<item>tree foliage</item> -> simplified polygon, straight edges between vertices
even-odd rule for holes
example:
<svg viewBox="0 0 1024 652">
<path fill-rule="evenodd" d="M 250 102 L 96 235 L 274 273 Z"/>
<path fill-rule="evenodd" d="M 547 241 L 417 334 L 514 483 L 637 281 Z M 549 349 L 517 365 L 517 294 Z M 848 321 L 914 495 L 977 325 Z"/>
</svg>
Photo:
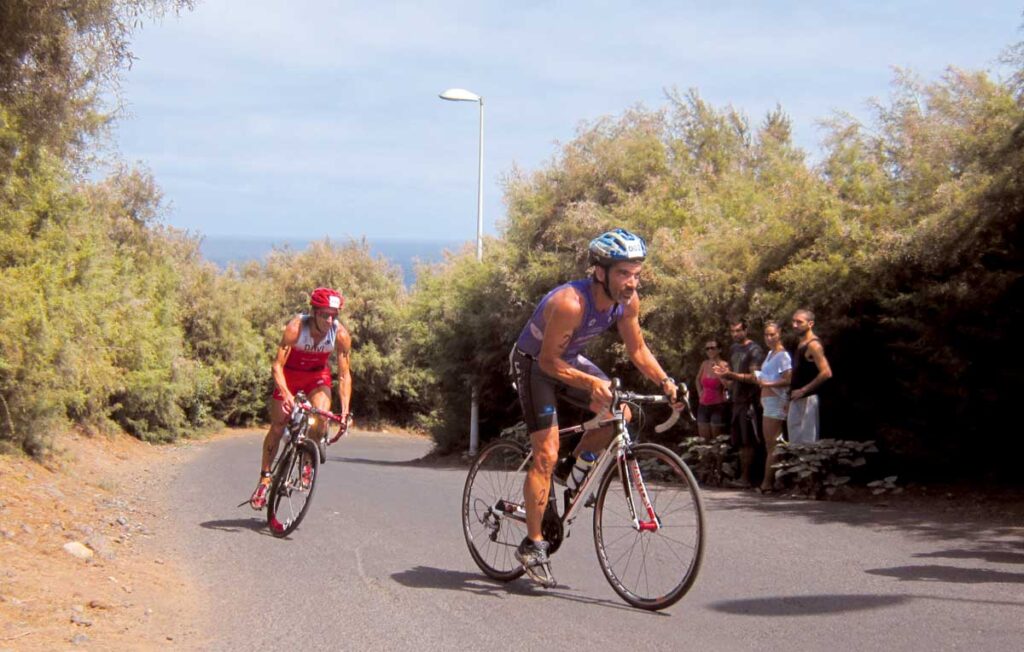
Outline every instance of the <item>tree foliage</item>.
<svg viewBox="0 0 1024 652">
<path fill-rule="evenodd" d="M 504 182 L 508 217 L 479 264 L 468 249 L 421 269 L 415 286 L 407 292 L 394 265 L 371 256 L 367 242 L 317 242 L 305 251 L 278 250 L 265 261 L 222 271 L 200 260 L 196 238 L 161 225 L 162 200 L 155 182 L 144 169 L 118 168 L 98 182 L 81 175 L 90 139 L 113 114 L 101 101 L 130 61 L 129 35 L 141 18 L 190 6 L 189 0 L 93 0 L 77 3 L 10 1 L 0 6 L 0 441 L 40 454 L 58 425 L 98 430 L 120 427 L 144 439 L 171 439 L 217 423 L 250 424 L 265 417 L 272 356 L 286 319 L 305 308 L 312 287 L 338 286 L 348 298 L 342 317 L 353 336 L 354 409 L 363 421 L 388 420 L 429 427 L 442 450 L 461 448 L 467 438 L 471 387 L 479 390 L 484 438 L 493 436 L 520 418 L 507 373 L 507 353 L 537 301 L 556 284 L 586 275 L 586 243 L 597 233 L 620 225 L 647 236 L 651 250 L 644 275 L 642 327 L 653 350 L 674 377 L 693 379 L 706 337 L 723 336 L 728 319 L 747 318 L 756 337 L 765 319 L 785 321 L 797 306 L 812 307 L 836 376 L 826 387 L 823 430 L 832 438 L 872 440 L 922 471 L 1011 474 L 1024 446 L 1001 421 L 1024 367 L 1009 335 L 1022 330 L 1021 216 L 1024 209 L 1024 60 L 1020 44 L 1006 53 L 1014 72 L 1004 81 L 954 67 L 930 83 L 898 70 L 890 99 L 878 103 L 866 124 L 841 113 L 824 122 L 823 157 L 815 164 L 793 143 L 791 121 L 780 106 L 756 122 L 732 108 L 711 106 L 694 90 L 669 92 L 665 106 L 653 111 L 638 107 L 581 126 L 548 164 L 534 171 L 512 170 Z M 590 354 L 606 371 L 644 388 L 613 334 L 593 345 Z"/>
<path fill-rule="evenodd" d="M 1021 327 L 1021 267 L 1019 228 L 1024 191 L 1024 107 L 1016 82 L 999 83 L 984 74 L 950 68 L 941 79 L 928 84 L 899 71 L 890 101 L 877 104 L 869 126 L 841 113 L 826 123 L 824 160 L 813 166 L 793 143 L 789 119 L 779 107 L 756 126 L 732 108 L 712 108 L 694 91 L 670 94 L 668 107 L 654 112 L 636 109 L 586 125 L 547 167 L 528 174 L 516 171 L 507 178 L 508 219 L 500 240 L 488 243 L 487 262 L 477 266 L 465 256 L 447 261 L 422 280 L 412 298 L 415 318 L 426 322 L 417 348 L 439 383 L 439 439 L 450 447 L 464 440 L 468 413 L 466 387 L 480 384 L 489 431 L 506 426 L 517 414 L 501 361 L 536 301 L 555 284 L 585 274 L 585 247 L 590 236 L 620 225 L 647 236 L 652 252 L 645 270 L 642 325 L 654 352 L 678 378 L 692 378 L 702 358 L 699 345 L 709 336 L 722 337 L 729 318 L 747 318 L 756 337 L 766 319 L 786 321 L 796 307 L 813 307 L 836 375 L 826 393 L 825 425 L 831 437 L 870 437 L 924 469 L 1007 471 L 1008 466 L 964 444 L 979 435 L 999 442 L 1000 450 L 1022 448 L 995 424 L 1010 388 L 1020 385 L 1020 356 L 1003 342 Z M 592 348 L 595 360 L 632 384 L 642 384 L 612 337 Z M 423 303 L 422 292 L 442 297 L 442 307 Z"/>
<path fill-rule="evenodd" d="M 192 0 L 95 0 L 68 2 L 61 0 L 5 0 L 0 6 L 0 104 L 6 111 L 6 118 L 22 135 L 22 145 L 33 152 L 44 146 L 59 158 L 84 154 L 82 147 L 89 137 L 98 133 L 116 107 L 104 106 L 103 93 L 117 93 L 119 74 L 131 62 L 130 35 L 145 17 L 191 7 Z"/>
</svg>

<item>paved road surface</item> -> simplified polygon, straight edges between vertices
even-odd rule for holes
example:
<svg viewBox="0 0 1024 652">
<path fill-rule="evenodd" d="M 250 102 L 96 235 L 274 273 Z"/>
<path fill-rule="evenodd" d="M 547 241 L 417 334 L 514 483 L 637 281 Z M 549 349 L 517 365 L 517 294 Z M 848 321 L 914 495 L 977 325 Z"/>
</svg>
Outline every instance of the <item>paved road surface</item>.
<svg viewBox="0 0 1024 652">
<path fill-rule="evenodd" d="M 414 462 L 430 449 L 427 441 L 405 437 L 353 433 L 331 449 L 308 517 L 288 540 L 270 537 L 257 513 L 236 506 L 252 489 L 261 434 L 213 442 L 175 483 L 181 507 L 172 517 L 181 536 L 175 545 L 193 560 L 193 569 L 214 606 L 206 649 L 235 650 L 269 645 L 308 650 L 578 650 L 582 649 L 725 650 L 1024 650 L 1024 523 L 983 524 L 968 514 L 902 513 L 891 508 L 772 499 L 730 491 L 707 491 L 708 547 L 701 574 L 691 592 L 666 612 L 651 613 L 630 609 L 608 586 L 596 561 L 588 513 L 582 516 L 553 562 L 561 586 L 545 591 L 524 578 L 505 585 L 487 580 L 474 566 L 460 533 L 459 507 L 466 468 L 426 466 Z"/>
</svg>

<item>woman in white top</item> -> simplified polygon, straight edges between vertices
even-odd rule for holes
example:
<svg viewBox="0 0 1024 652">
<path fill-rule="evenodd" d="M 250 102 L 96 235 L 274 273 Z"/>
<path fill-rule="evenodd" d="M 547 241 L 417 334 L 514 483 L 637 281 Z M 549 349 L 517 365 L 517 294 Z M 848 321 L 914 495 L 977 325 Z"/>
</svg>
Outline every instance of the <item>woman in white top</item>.
<svg viewBox="0 0 1024 652">
<path fill-rule="evenodd" d="M 777 322 L 770 321 L 765 324 L 764 335 L 767 353 L 760 370 L 756 375 L 761 388 L 761 402 L 763 409 L 762 427 L 767 454 L 764 478 L 759 489 L 760 494 L 770 492 L 774 489 L 773 451 L 786 419 L 789 396 L 789 388 L 792 371 L 792 362 L 789 354 L 782 345 L 780 328 Z"/>
</svg>

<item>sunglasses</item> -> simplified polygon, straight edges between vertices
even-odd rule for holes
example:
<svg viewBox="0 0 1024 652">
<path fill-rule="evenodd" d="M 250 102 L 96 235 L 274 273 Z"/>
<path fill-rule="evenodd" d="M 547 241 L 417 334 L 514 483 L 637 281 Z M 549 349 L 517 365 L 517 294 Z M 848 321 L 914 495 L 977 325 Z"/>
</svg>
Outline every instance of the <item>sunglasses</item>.
<svg viewBox="0 0 1024 652">
<path fill-rule="evenodd" d="M 717 350 L 721 347 L 715 346 L 706 346 L 704 351 Z"/>
</svg>

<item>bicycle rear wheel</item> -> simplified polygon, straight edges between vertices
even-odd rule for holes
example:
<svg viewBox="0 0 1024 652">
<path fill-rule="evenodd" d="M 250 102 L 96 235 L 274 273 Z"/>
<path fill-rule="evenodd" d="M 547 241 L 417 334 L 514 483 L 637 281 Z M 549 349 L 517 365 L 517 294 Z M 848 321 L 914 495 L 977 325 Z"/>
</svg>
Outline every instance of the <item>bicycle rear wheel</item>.
<svg viewBox="0 0 1024 652">
<path fill-rule="evenodd" d="M 519 443 L 509 440 L 498 440 L 483 448 L 470 468 L 464 489 L 462 505 L 462 519 L 464 535 L 470 552 L 475 562 L 488 577 L 504 581 L 516 579 L 524 573 L 522 566 L 514 557 L 514 552 L 526 534 L 525 511 L 523 487 L 528 469 L 526 463 L 527 449 Z"/>
<path fill-rule="evenodd" d="M 297 528 L 308 511 L 314 494 L 319 468 L 319 453 L 315 443 L 307 439 L 300 445 L 286 450 L 272 482 L 268 504 L 267 520 L 272 534 L 277 537 L 287 536 Z"/>
<path fill-rule="evenodd" d="M 599 563 L 612 588 L 627 602 L 636 607 L 651 610 L 663 609 L 675 603 L 689 590 L 696 578 L 702 561 L 705 534 L 703 508 L 697 484 L 690 471 L 675 453 L 660 445 L 646 443 L 633 446 L 626 456 L 627 492 L 619 465 L 612 466 L 602 479 L 598 489 L 594 517 L 594 537 Z M 642 497 L 641 485 L 645 490 L 655 517 L 649 512 Z M 639 524 L 633 523 L 634 510 Z"/>
</svg>

